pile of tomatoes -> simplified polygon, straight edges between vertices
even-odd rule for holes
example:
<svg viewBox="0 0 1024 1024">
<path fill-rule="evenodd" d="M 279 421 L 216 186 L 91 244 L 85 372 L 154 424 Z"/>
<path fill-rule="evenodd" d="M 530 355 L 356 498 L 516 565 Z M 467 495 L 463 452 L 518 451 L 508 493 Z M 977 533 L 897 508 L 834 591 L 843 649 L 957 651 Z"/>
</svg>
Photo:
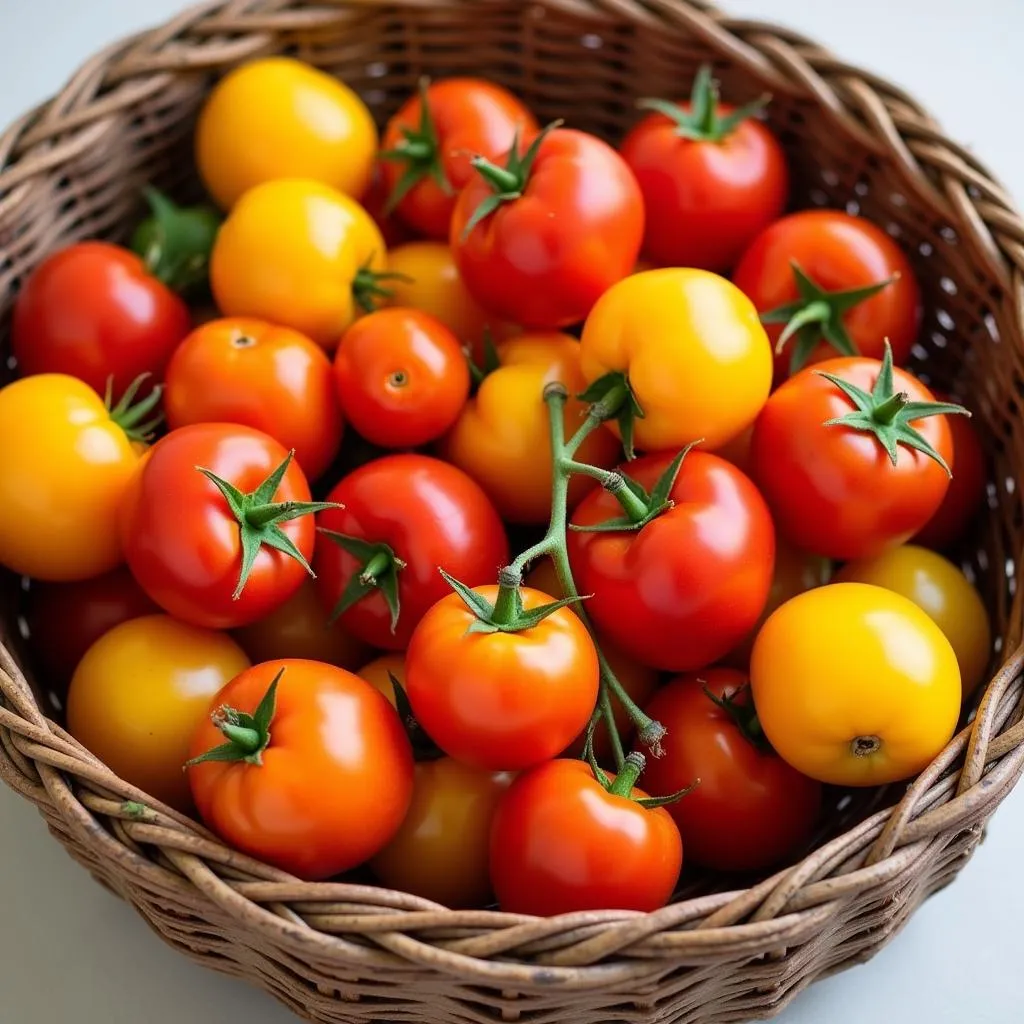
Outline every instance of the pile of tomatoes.
<svg viewBox="0 0 1024 1024">
<path fill-rule="evenodd" d="M 912 778 L 944 747 L 989 664 L 992 636 L 984 606 L 965 575 L 942 554 L 963 538 L 984 494 L 985 462 L 970 418 L 903 368 L 920 327 L 921 299 L 911 264 L 887 233 L 836 210 L 790 211 L 786 156 L 754 104 L 724 105 L 706 69 L 686 102 L 648 101 L 620 147 L 558 122 L 542 128 L 521 100 L 497 85 L 468 77 L 422 83 L 379 133 L 360 97 L 334 78 L 290 58 L 246 63 L 217 83 L 197 121 L 196 169 L 213 204 L 181 208 L 156 191 L 129 247 L 89 240 L 50 255 L 21 284 L 11 331 L 19 378 L 0 389 L 0 564 L 27 579 L 25 616 L 38 676 L 71 734 L 137 790 L 132 806 L 156 801 L 199 819 L 231 846 L 310 881 L 355 874 L 448 905 L 544 914 L 599 908 L 657 909 L 676 891 L 684 864 L 722 872 L 761 872 L 802 855 L 823 823 L 823 786 L 873 786 Z"/>
</svg>

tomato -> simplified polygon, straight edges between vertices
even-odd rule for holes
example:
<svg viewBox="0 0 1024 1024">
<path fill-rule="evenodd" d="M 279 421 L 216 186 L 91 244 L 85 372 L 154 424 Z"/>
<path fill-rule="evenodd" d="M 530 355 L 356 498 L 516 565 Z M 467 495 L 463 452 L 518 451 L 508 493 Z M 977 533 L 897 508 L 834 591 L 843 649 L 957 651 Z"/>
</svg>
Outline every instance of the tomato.
<svg viewBox="0 0 1024 1024">
<path fill-rule="evenodd" d="M 28 595 L 26 618 L 30 633 L 30 649 L 43 681 L 62 705 L 71 676 L 84 655 L 96 640 L 122 622 L 159 612 L 159 608 L 144 592 L 125 567 L 121 567 L 103 575 L 86 580 L 68 583 L 33 582 Z"/>
<path fill-rule="evenodd" d="M 416 764 L 412 804 L 396 835 L 369 863 L 381 883 L 389 888 L 419 896 L 452 908 L 483 907 L 490 900 L 489 855 L 490 828 L 496 807 L 511 781 L 510 774 L 483 772 L 446 757 Z"/>
<path fill-rule="evenodd" d="M 928 614 L 939 627 L 952 646 L 958 661 L 964 696 L 969 696 L 984 679 L 992 654 L 992 633 L 987 611 L 977 591 L 958 568 L 940 555 L 918 546 L 906 545 L 885 552 L 873 558 L 847 563 L 835 576 L 836 582 L 858 582 L 883 587 L 907 598 Z"/>
<path fill-rule="evenodd" d="M 553 464 L 549 432 L 549 413 L 543 397 L 544 384 L 560 380 L 573 396 L 586 385 L 580 370 L 580 345 L 572 336 L 555 332 L 535 332 L 511 339 L 497 348 L 499 367 L 488 374 L 440 446 L 443 457 L 466 471 L 485 489 L 506 522 L 534 524 L 547 523 L 551 510 Z M 608 431 L 591 433 L 576 454 L 580 461 L 608 468 L 616 463 L 621 448 Z M 563 417 L 567 437 L 580 424 L 586 406 L 572 396 L 565 402 Z M 594 484 L 591 479 L 577 475 L 570 482 L 569 504 L 572 508 Z"/>
<path fill-rule="evenodd" d="M 282 446 L 270 436 L 248 427 L 226 424 L 198 424 L 177 429 L 155 445 L 134 480 L 121 513 L 121 535 L 129 568 L 150 597 L 169 613 L 194 624 L 221 630 L 258 622 L 292 597 L 306 579 L 313 551 L 315 524 L 311 512 L 327 506 L 311 502 L 308 482 Z"/>
<path fill-rule="evenodd" d="M 22 376 L 57 372 L 79 378 L 102 396 L 112 380 L 111 393 L 118 398 L 140 374 L 147 373 L 159 381 L 174 350 L 190 329 L 189 309 L 179 297 L 148 272 L 142 260 L 132 252 L 106 242 L 90 241 L 67 246 L 43 260 L 26 278 L 14 306 L 11 333 L 12 349 Z"/>
<path fill-rule="evenodd" d="M 646 451 L 673 450 L 700 439 L 712 450 L 732 439 L 752 423 L 770 393 L 772 357 L 766 334 L 750 301 L 726 279 L 701 270 L 669 268 L 635 274 L 606 291 L 588 317 L 581 338 L 581 369 L 588 384 L 626 387 L 644 413 L 631 424 L 636 447 Z"/>
<path fill-rule="evenodd" d="M 622 796 L 605 790 L 585 763 L 575 760 L 557 760 L 544 763 L 517 777 L 499 804 L 492 828 L 490 853 L 491 877 L 503 912 L 548 916 L 579 911 L 623 909 L 648 912 L 666 905 L 674 889 L 682 866 L 683 849 L 678 830 L 664 807 L 648 809 L 636 801 L 645 797 L 644 791 L 630 786 Z"/>
<path fill-rule="evenodd" d="M 947 549 L 963 537 L 984 502 L 988 475 L 987 459 L 977 429 L 969 418 L 955 415 L 949 421 L 956 470 L 944 498 L 937 511 L 913 539 L 918 544 L 938 550 Z M 947 395 L 936 392 L 936 398 L 942 401 L 949 400 Z"/>
<path fill-rule="evenodd" d="M 15 572 L 48 581 L 64 582 L 86 579 L 109 571 L 121 563 L 123 556 L 117 528 L 118 509 L 128 489 L 139 455 L 133 414 L 120 406 L 111 413 L 96 392 L 75 378 L 61 374 L 41 374 L 13 382 L 0 389 L 0 563 Z M 141 412 L 157 398 L 156 392 L 138 408 Z"/>
<path fill-rule="evenodd" d="M 362 666 L 356 674 L 370 683 L 384 695 L 393 706 L 397 703 L 391 677 L 393 676 L 398 680 L 400 685 L 404 686 L 405 678 L 405 658 L 404 653 L 388 653 L 380 655 Z"/>
<path fill-rule="evenodd" d="M 486 160 L 473 160 L 477 171 L 461 192 L 452 218 L 450 240 L 459 272 L 478 301 L 501 318 L 531 328 L 561 328 L 583 320 L 606 289 L 631 273 L 639 251 L 644 225 L 643 200 L 634 176 L 620 156 L 607 144 L 593 136 L 573 129 L 554 129 L 536 137 L 525 152 L 514 148 L 502 168 Z"/>
<path fill-rule="evenodd" d="M 773 347 L 778 347 L 787 323 L 794 336 L 776 353 L 775 374 L 779 381 L 808 364 L 839 355 L 881 358 L 885 339 L 890 342 L 897 365 L 906 362 L 922 319 L 920 291 L 910 263 L 899 247 L 883 230 L 866 220 L 835 210 L 804 210 L 776 221 L 752 242 L 734 271 L 733 282 L 751 299 L 767 324 Z"/>
<path fill-rule="evenodd" d="M 196 805 L 205 823 L 232 847 L 312 882 L 325 879 L 364 863 L 390 841 L 406 815 L 414 788 L 412 750 L 397 713 L 372 686 L 343 669 L 308 660 L 284 659 L 260 664 L 234 678 L 218 695 L 219 711 L 198 726 L 191 743 L 191 757 L 198 760 L 220 747 L 233 749 L 218 755 L 226 759 L 192 763 L 187 773 Z M 224 743 L 221 726 L 234 720 L 249 728 L 249 735 Z"/>
<path fill-rule="evenodd" d="M 508 559 L 507 541 L 499 516 L 482 490 L 461 469 L 420 454 L 396 454 L 370 462 L 343 478 L 327 498 L 345 507 L 325 511 L 318 520 L 323 535 L 318 543 L 314 565 L 320 598 L 349 632 L 375 647 L 390 650 L 404 650 L 415 627 L 429 607 L 451 592 L 438 570 L 439 566 L 472 586 L 492 579 Z"/>
<path fill-rule="evenodd" d="M 466 402 L 470 388 L 469 368 L 458 339 L 445 325 L 431 315 L 409 308 L 382 309 L 358 320 L 344 333 L 334 359 L 334 377 L 340 403 L 349 421 L 364 438 L 385 448 L 415 447 L 435 440 L 454 424 Z"/>
<path fill-rule="evenodd" d="M 687 796 L 666 806 L 679 828 L 689 862 L 722 871 L 755 871 L 780 865 L 796 855 L 809 843 L 821 811 L 822 785 L 793 769 L 767 746 L 755 715 L 746 674 L 730 668 L 715 668 L 676 678 L 660 689 L 644 710 L 667 729 L 663 756 L 649 761 L 643 776 L 645 789 L 654 796 L 669 796 L 701 780 Z"/>
<path fill-rule="evenodd" d="M 377 132 L 370 112 L 357 94 L 336 78 L 292 57 L 267 57 L 251 61 L 227 73 L 211 91 L 199 115 L 195 142 L 197 168 L 207 189 L 222 208 L 230 209 L 247 190 L 273 179 L 304 178 L 316 180 L 354 197 L 360 196 L 369 184 L 377 142 Z"/>
<path fill-rule="evenodd" d="M 196 423 L 213 422 L 239 423 L 265 432 L 295 453 L 296 461 L 310 480 L 318 478 L 331 463 L 340 448 L 343 426 L 329 359 L 318 345 L 297 331 L 255 319 L 241 317 L 215 320 L 195 329 L 178 348 L 168 368 L 163 404 L 170 429 Z"/>
<path fill-rule="evenodd" d="M 779 755 L 800 772 L 826 783 L 847 786 L 874 786 L 902 780 L 918 773 L 941 751 L 955 731 L 961 703 L 961 682 L 956 656 L 946 637 L 928 615 L 907 598 L 879 587 L 858 583 L 836 583 L 809 591 L 787 602 L 770 617 L 755 640 L 750 673 L 754 701 L 765 734 Z"/>
<path fill-rule="evenodd" d="M 189 625 L 165 615 L 151 615 L 122 622 L 98 639 L 86 652 L 73 675 L 67 699 L 67 722 L 70 733 L 122 779 L 176 809 L 189 813 L 192 805 L 188 780 L 183 770 L 194 732 L 209 713 L 211 703 L 222 687 L 250 664 L 240 647 L 224 634 Z"/>
<path fill-rule="evenodd" d="M 468 632 L 476 617 L 458 593 L 450 593 L 427 611 L 411 637 L 406 658 L 406 690 L 417 721 L 444 752 L 471 766 L 489 770 L 518 770 L 556 756 L 582 731 L 589 719 L 598 696 L 598 662 L 592 639 L 580 619 L 563 607 L 533 626 L 516 632 Z M 525 588 L 520 592 L 525 609 L 534 609 L 553 600 L 542 592 Z M 492 603 L 497 598 L 497 586 L 475 587 L 475 593 Z"/>
<path fill-rule="evenodd" d="M 388 248 L 401 245 L 411 240 L 413 236 L 412 232 L 388 210 L 389 188 L 384 178 L 381 165 L 375 163 L 370 183 L 360 199 L 360 203 L 375 222 Z"/>
<path fill-rule="evenodd" d="M 383 176 L 390 193 L 390 203 L 406 223 L 429 238 L 446 239 L 459 192 L 473 176 L 472 158 L 476 155 L 493 161 L 507 151 L 519 135 L 533 135 L 539 129 L 535 119 L 519 99 L 495 83 L 476 78 L 454 77 L 427 84 L 424 80 L 420 92 L 406 101 L 388 122 L 382 141 Z"/>
<path fill-rule="evenodd" d="M 290 658 L 312 660 L 352 670 L 364 661 L 368 653 L 366 646 L 349 634 L 337 623 L 329 624 L 327 614 L 320 603 L 313 581 L 307 579 L 288 600 L 258 621 L 234 631 L 233 635 L 253 663 Z"/>
<path fill-rule="evenodd" d="M 953 455 L 950 427 L 941 413 L 955 411 L 957 407 L 934 404 L 932 394 L 911 374 L 874 359 L 842 357 L 799 372 L 773 393 L 757 420 L 750 447 L 753 475 L 771 508 L 779 531 L 801 549 L 839 560 L 869 557 L 909 539 L 936 512 L 947 490 Z M 922 444 L 931 448 L 936 458 L 915 447 Z"/>
<path fill-rule="evenodd" d="M 356 201 L 324 184 L 300 179 L 271 180 L 244 193 L 220 229 L 211 257 L 211 285 L 216 302 L 224 315 L 260 318 L 299 331 L 331 352 L 360 311 L 369 309 L 380 292 L 386 257 L 384 241 L 372 219 Z"/>
<path fill-rule="evenodd" d="M 637 105 L 654 111 L 629 131 L 619 150 L 634 173 L 643 193 L 646 210 L 644 253 L 661 266 L 694 267 L 719 272 L 731 270 L 753 238 L 780 215 L 786 203 L 789 179 L 784 150 L 770 130 L 752 116 L 763 104 L 760 100 L 739 109 L 719 102 L 709 66 L 703 66 L 696 77 L 690 102 L 672 103 L 661 100 L 643 100 Z"/>
<path fill-rule="evenodd" d="M 568 551 L 578 593 L 591 595 L 585 609 L 602 635 L 609 637 L 628 655 L 649 666 L 678 672 L 707 666 L 728 652 L 754 626 L 766 603 L 772 578 L 775 542 L 772 521 L 765 503 L 750 480 L 722 458 L 695 450 L 685 456 L 667 498 L 674 504 L 638 529 L 605 531 L 568 531 Z M 624 515 L 616 496 L 603 489 L 586 496 L 571 518 L 573 527 L 594 526 Z M 622 470 L 649 492 L 674 463 L 670 454 L 643 456 Z"/>
</svg>

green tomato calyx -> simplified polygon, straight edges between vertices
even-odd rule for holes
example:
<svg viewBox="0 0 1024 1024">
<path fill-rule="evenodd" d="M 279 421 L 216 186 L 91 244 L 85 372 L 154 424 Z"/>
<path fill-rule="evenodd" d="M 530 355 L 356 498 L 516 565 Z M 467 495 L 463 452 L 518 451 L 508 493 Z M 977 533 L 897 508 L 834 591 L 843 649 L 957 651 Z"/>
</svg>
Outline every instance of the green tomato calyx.
<svg viewBox="0 0 1024 1024">
<path fill-rule="evenodd" d="M 187 762 L 185 767 L 210 762 L 242 762 L 257 766 L 261 765 L 263 752 L 268 748 L 271 738 L 270 728 L 276 711 L 276 696 L 278 685 L 284 673 L 283 667 L 275 676 L 256 710 L 251 714 L 223 705 L 213 712 L 211 720 L 226 738 L 226 742 Z"/>
</svg>

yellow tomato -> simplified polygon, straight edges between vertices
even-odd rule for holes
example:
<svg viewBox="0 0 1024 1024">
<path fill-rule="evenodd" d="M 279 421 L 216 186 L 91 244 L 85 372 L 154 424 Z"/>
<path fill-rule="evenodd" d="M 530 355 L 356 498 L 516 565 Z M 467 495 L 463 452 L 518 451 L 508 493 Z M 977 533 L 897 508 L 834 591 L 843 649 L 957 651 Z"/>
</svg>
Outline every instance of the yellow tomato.
<svg viewBox="0 0 1024 1024">
<path fill-rule="evenodd" d="M 971 694 L 985 676 L 992 653 L 992 638 L 989 617 L 980 596 L 961 571 L 944 557 L 923 547 L 906 545 L 890 550 L 874 558 L 847 563 L 836 576 L 837 581 L 866 583 L 886 588 L 911 600 L 937 624 L 952 646 L 959 664 L 964 696 Z"/>
<path fill-rule="evenodd" d="M 201 178 L 216 202 L 225 209 L 230 209 L 245 191 L 266 181 L 283 178 L 307 178 L 319 181 L 353 197 L 360 197 L 369 184 L 379 137 L 372 116 L 358 95 L 336 79 L 300 61 L 284 57 L 257 59 L 228 73 L 212 91 L 199 116 L 196 138 L 196 159 Z"/>
<path fill-rule="evenodd" d="M 280 179 L 258 185 L 243 195 L 221 227 L 211 257 L 211 284 L 216 302 L 225 316 L 252 316 L 299 330 L 330 351 L 336 347 L 341 336 L 376 292 L 375 280 L 385 269 L 385 245 L 376 224 L 356 201 L 324 184 L 304 179 Z"/>
<path fill-rule="evenodd" d="M 69 688 L 66 719 L 70 733 L 125 781 L 184 813 L 192 809 L 188 779 L 184 769 L 194 732 L 209 713 L 218 691 L 251 664 L 241 648 L 226 634 L 189 625 L 165 615 L 152 615 L 124 622 L 95 642 L 78 665 Z"/>
<path fill-rule="evenodd" d="M 583 389 L 584 383 L 579 365 L 580 345 L 572 336 L 556 332 L 523 334 L 498 346 L 499 367 L 485 378 L 475 396 L 470 399 L 453 429 L 439 442 L 443 457 L 463 469 L 481 485 L 506 521 L 527 524 L 546 523 L 551 511 L 552 467 L 548 411 L 542 396 L 545 383 L 561 380 L 571 396 Z M 576 457 L 580 461 L 608 468 L 614 466 L 620 455 L 620 446 L 608 432 L 599 429 L 586 439 Z M 580 425 L 585 406 L 572 396 L 563 408 L 566 433 L 570 434 Z M 569 504 L 572 508 L 595 483 L 591 478 L 575 476 L 570 483 Z"/>
<path fill-rule="evenodd" d="M 367 663 L 355 673 L 378 689 L 394 706 L 396 702 L 394 689 L 390 679 L 390 674 L 395 677 L 404 688 L 405 680 L 405 653 L 387 653 L 380 656 Z"/>
<path fill-rule="evenodd" d="M 952 646 L 935 623 L 913 602 L 884 588 L 858 583 L 837 583 L 811 590 L 787 602 L 768 619 L 755 642 L 751 660 L 751 686 L 761 725 L 775 750 L 794 768 L 821 782 L 849 786 L 872 786 L 902 780 L 918 773 L 943 749 L 955 730 L 961 704 L 960 672 Z"/>
<path fill-rule="evenodd" d="M 58 374 L 41 374 L 25 378 L 0 389 L 0 563 L 18 573 L 49 581 L 71 581 L 89 578 L 110 571 L 123 560 L 118 533 L 118 510 L 142 450 L 112 418 L 101 399 L 89 386 L 75 378 Z"/>
<path fill-rule="evenodd" d="M 677 449 L 701 438 L 709 451 L 724 445 L 753 422 L 768 396 L 772 378 L 772 349 L 753 303 L 727 279 L 702 270 L 670 268 L 637 273 L 613 285 L 596 303 L 585 324 L 581 340 L 581 369 L 588 384 L 614 373 L 622 375 L 645 416 L 635 420 L 635 445 L 642 451 Z"/>
</svg>

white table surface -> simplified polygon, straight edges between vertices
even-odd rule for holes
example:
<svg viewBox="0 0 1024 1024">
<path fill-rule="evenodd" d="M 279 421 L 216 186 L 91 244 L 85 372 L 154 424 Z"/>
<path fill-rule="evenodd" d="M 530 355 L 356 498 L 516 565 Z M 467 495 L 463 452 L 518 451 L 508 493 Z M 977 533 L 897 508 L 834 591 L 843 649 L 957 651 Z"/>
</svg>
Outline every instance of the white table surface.
<svg viewBox="0 0 1024 1024">
<path fill-rule="evenodd" d="M 201 969 L 163 945 L 131 910 L 94 884 L 50 837 L 32 808 L 0 785 L 0 1021 L 9 1024 L 216 1024 L 243 1019 L 249 1024 L 290 1024 L 296 1018 L 258 991 Z M 1020 872 L 1024 847 L 1024 785 L 999 808 L 986 841 L 956 883 L 925 904 L 894 943 L 866 965 L 810 988 L 778 1019 L 785 1024 L 860 1024 L 866 1021 L 927 1021 L 931 1024 L 1010 1024 L 1021 1021 L 1024 892 Z M 775 20 L 793 26 L 843 55 L 900 83 L 938 115 L 951 135 L 974 149 L 1024 202 L 1024 152 L 1019 105 L 1024 87 L 1024 0 L 786 0 L 731 0 L 730 8 L 737 16 Z M 76 65 L 111 39 L 168 17 L 182 6 L 181 0 L 0 0 L 0 125 L 57 89 Z"/>
</svg>

